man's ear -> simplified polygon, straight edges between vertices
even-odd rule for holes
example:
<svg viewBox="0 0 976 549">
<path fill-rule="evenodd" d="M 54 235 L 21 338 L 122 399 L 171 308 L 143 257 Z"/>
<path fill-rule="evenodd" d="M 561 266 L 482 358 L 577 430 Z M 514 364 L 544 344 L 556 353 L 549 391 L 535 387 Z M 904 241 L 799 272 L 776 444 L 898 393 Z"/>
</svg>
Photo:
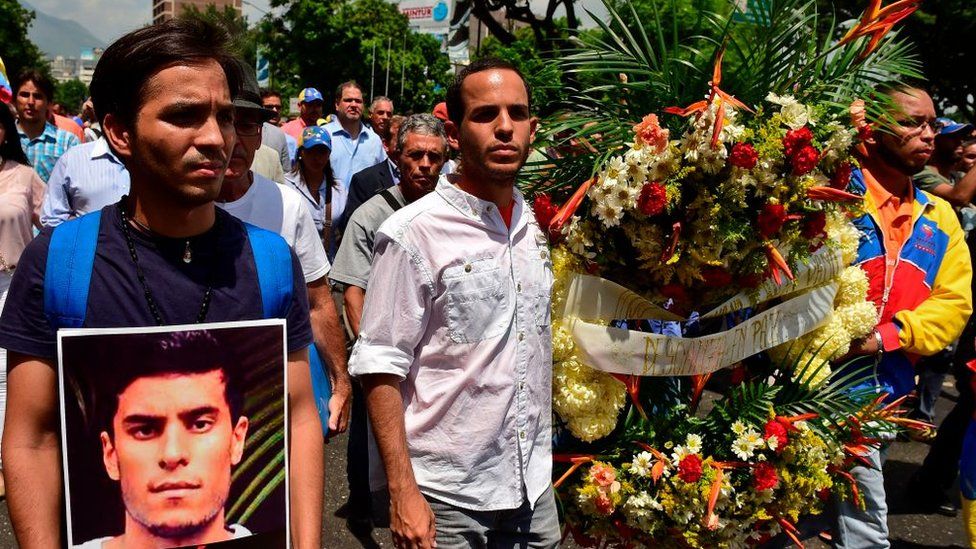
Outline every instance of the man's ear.
<svg viewBox="0 0 976 549">
<path fill-rule="evenodd" d="M 122 123 L 120 118 L 110 113 L 105 116 L 102 125 L 102 129 L 105 137 L 114 152 L 122 159 L 128 159 L 132 157 L 132 133 L 128 127 Z"/>
<path fill-rule="evenodd" d="M 109 477 L 113 480 L 117 481 L 120 479 L 117 454 L 110 436 L 107 432 L 103 431 L 99 434 L 102 446 L 103 462 L 104 466 Z"/>
<path fill-rule="evenodd" d="M 238 420 L 232 432 L 231 451 L 231 461 L 232 465 L 237 465 L 242 459 L 247 433 L 249 426 L 249 421 L 247 417 L 241 416 Z"/>
<path fill-rule="evenodd" d="M 539 117 L 532 117 L 530 120 L 530 131 L 529 142 L 530 144 L 534 143 L 539 124 Z"/>
<path fill-rule="evenodd" d="M 444 126 L 447 138 L 447 143 L 450 148 L 454 150 L 459 150 L 459 128 L 452 120 L 448 120 L 444 122 Z"/>
</svg>

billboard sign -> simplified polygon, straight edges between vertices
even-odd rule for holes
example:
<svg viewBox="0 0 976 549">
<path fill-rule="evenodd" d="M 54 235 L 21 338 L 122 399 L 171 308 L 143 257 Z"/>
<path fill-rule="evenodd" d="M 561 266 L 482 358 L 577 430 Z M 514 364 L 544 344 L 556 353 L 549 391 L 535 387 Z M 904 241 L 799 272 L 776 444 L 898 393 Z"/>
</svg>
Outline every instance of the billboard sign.
<svg viewBox="0 0 976 549">
<path fill-rule="evenodd" d="M 408 18 L 410 28 L 418 32 L 443 35 L 449 33 L 451 17 L 454 7 L 454 0 L 403 0 L 398 3 L 399 10 Z"/>
</svg>

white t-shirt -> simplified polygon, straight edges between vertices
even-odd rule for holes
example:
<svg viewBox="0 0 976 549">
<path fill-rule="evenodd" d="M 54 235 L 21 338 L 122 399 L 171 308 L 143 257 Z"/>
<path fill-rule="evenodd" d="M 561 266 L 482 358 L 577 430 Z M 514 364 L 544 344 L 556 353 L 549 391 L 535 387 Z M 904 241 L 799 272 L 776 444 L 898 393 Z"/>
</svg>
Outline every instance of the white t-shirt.
<svg viewBox="0 0 976 549">
<path fill-rule="evenodd" d="M 113 536 L 90 540 L 80 545 L 74 545 L 72 549 L 101 549 L 105 543 L 113 539 Z M 254 535 L 245 527 L 238 524 L 227 525 L 227 529 L 231 532 L 231 539 L 240 539 Z"/>
<path fill-rule="evenodd" d="M 276 183 L 253 172 L 253 183 L 242 197 L 232 202 L 216 202 L 219 207 L 243 221 L 281 235 L 294 250 L 300 262 L 306 283 L 314 281 L 326 275 L 331 267 L 310 211 L 301 195 L 293 189 Z"/>
</svg>

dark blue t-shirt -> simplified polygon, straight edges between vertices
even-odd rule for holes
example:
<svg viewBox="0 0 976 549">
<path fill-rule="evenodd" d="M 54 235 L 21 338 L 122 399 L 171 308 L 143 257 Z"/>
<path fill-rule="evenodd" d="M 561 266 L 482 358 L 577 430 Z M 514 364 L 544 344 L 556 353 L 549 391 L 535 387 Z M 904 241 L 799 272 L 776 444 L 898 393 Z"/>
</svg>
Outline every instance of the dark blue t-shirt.
<svg viewBox="0 0 976 549">
<path fill-rule="evenodd" d="M 165 325 L 194 324 L 200 310 L 208 280 L 212 281 L 213 293 L 205 322 L 244 321 L 264 318 L 261 294 L 254 260 L 243 222 L 223 211 L 216 208 L 216 222 L 209 231 L 189 239 L 192 256 L 190 264 L 183 261 L 187 238 L 173 239 L 147 234 L 130 228 L 138 259 Z M 157 325 L 148 305 L 121 228 L 121 218 L 116 204 L 103 208 L 84 328 L 136 327 Z M 52 228 L 47 228 L 29 244 L 18 262 L 0 321 L 0 346 L 10 351 L 45 358 L 56 358 L 56 332 L 47 319 L 44 309 L 44 276 Z M 312 343 L 306 288 L 301 267 L 292 250 L 293 298 L 286 316 L 288 351 L 301 350 Z"/>
</svg>

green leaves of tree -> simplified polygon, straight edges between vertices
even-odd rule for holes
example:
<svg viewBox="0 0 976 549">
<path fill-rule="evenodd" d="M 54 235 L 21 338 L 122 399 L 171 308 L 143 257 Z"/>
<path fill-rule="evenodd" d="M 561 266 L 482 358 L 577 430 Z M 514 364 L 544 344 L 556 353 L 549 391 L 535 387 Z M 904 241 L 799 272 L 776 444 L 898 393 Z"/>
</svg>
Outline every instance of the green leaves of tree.
<svg viewBox="0 0 976 549">
<path fill-rule="evenodd" d="M 432 36 L 415 33 L 408 28 L 407 21 L 394 4 L 381 0 L 274 0 L 271 7 L 285 9 L 281 17 L 263 19 L 260 26 L 261 43 L 268 45 L 273 85 L 292 97 L 305 86 L 316 86 L 328 100 L 339 83 L 352 79 L 362 84 L 368 102 L 371 86 L 374 95 L 389 95 L 393 100 L 397 112 L 428 112 L 442 97 L 450 78 L 448 57 L 440 52 L 440 42 Z"/>
</svg>

